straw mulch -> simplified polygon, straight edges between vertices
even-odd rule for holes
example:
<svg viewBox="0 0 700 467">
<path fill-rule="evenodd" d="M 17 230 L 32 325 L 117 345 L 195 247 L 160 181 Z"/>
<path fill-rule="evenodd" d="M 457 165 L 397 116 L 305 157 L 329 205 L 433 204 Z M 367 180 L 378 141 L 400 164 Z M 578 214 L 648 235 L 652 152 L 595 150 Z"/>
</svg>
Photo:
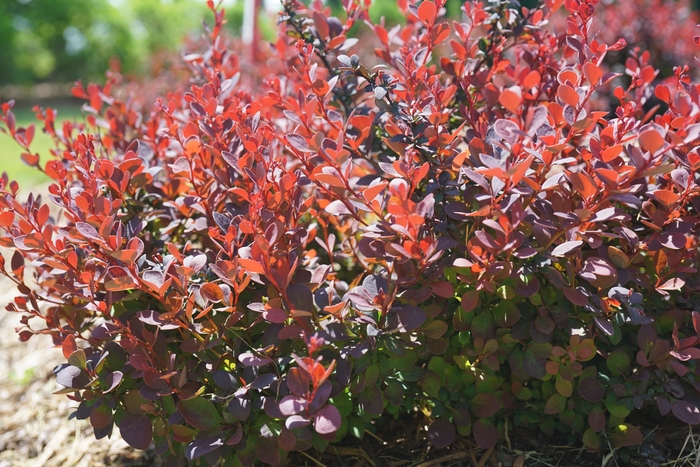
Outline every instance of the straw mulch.
<svg viewBox="0 0 700 467">
<path fill-rule="evenodd" d="M 51 339 L 46 336 L 35 336 L 28 342 L 20 342 L 14 330 L 19 324 L 19 315 L 5 311 L 4 306 L 11 298 L 12 294 L 5 294 L 0 299 L 0 370 L 0 467 L 66 467 L 139 466 L 154 465 L 149 456 L 133 450 L 122 440 L 117 431 L 109 439 L 95 440 L 92 428 L 87 421 L 67 420 L 77 404 L 60 395 L 52 395 L 59 387 L 54 380 L 52 370 L 54 366 L 65 361 L 59 349 L 53 347 Z M 0 290 L 8 290 L 7 281 L 0 281 Z"/>
</svg>

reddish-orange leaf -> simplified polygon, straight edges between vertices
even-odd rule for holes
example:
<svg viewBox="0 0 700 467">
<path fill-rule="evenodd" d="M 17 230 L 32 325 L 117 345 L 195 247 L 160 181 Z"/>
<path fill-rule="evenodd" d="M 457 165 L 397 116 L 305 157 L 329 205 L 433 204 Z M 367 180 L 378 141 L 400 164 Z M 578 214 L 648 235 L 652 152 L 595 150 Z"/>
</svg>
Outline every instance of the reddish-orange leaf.
<svg viewBox="0 0 700 467">
<path fill-rule="evenodd" d="M 320 182 L 328 184 L 332 186 L 341 187 L 345 187 L 345 185 L 341 179 L 337 176 L 330 174 L 320 173 L 315 175 L 316 180 L 320 181 Z"/>
<path fill-rule="evenodd" d="M 587 174 L 579 173 L 569 173 L 569 178 L 576 190 L 580 192 L 583 197 L 587 199 L 593 196 L 597 193 L 597 189 L 595 185 Z"/>
<path fill-rule="evenodd" d="M 418 9 L 418 16 L 420 20 L 424 23 L 428 25 L 432 25 L 434 23 L 437 12 L 437 8 L 435 4 L 431 1 L 423 1 Z"/>
<path fill-rule="evenodd" d="M 601 168 L 595 170 L 596 174 L 602 181 L 612 189 L 616 189 L 618 185 L 619 173 L 611 169 Z"/>
<path fill-rule="evenodd" d="M 362 193 L 366 201 L 371 201 L 385 189 L 388 184 L 389 183 L 383 182 L 373 186 L 365 189 Z"/>
<path fill-rule="evenodd" d="M 24 162 L 30 166 L 35 167 L 38 165 L 39 159 L 39 155 L 27 153 L 22 153 L 21 157 Z"/>
<path fill-rule="evenodd" d="M 592 62 L 586 62 L 583 66 L 583 72 L 590 84 L 594 85 L 599 83 L 603 75 L 602 71 L 597 65 Z"/>
<path fill-rule="evenodd" d="M 658 190 L 653 193 L 654 197 L 661 203 L 666 207 L 668 207 L 673 204 L 677 202 L 680 197 L 678 194 L 669 190 L 661 189 L 663 190 Z"/>
<path fill-rule="evenodd" d="M 26 129 L 25 130 L 25 134 L 24 136 L 28 147 L 32 142 L 34 137 L 35 131 L 35 126 L 32 122 L 32 124 L 28 125 Z"/>
<path fill-rule="evenodd" d="M 433 45 L 438 45 L 445 41 L 449 37 L 451 30 L 449 25 L 446 21 L 435 26 L 432 32 L 432 39 Z"/>
<path fill-rule="evenodd" d="M 601 155 L 604 162 L 609 162 L 613 160 L 619 156 L 623 149 L 623 145 L 619 144 L 608 148 L 603 151 Z"/>
<path fill-rule="evenodd" d="M 570 81 L 573 85 L 577 85 L 579 80 L 579 74 L 573 67 L 568 67 L 561 70 L 557 75 L 557 79 L 560 84 L 565 84 Z"/>
<path fill-rule="evenodd" d="M 525 175 L 531 164 L 533 160 L 533 156 L 532 155 L 512 168 L 507 172 L 510 176 L 510 180 L 513 186 L 517 185 L 522 179 Z"/>
<path fill-rule="evenodd" d="M 41 225 L 43 226 L 47 221 L 49 217 L 50 211 L 49 206 L 45 204 L 39 208 L 39 209 L 37 213 L 37 222 Z"/>
<path fill-rule="evenodd" d="M 648 129 L 640 133 L 639 138 L 639 142 L 642 147 L 646 150 L 653 154 L 658 150 L 663 147 L 664 143 L 664 139 L 656 130 L 652 129 Z"/>
<path fill-rule="evenodd" d="M 6 211 L 7 212 L 2 212 L 0 215 L 0 226 L 5 227 L 10 227 L 14 220 L 14 212 Z"/>
<path fill-rule="evenodd" d="M 655 89 L 655 95 L 661 100 L 666 103 L 670 103 L 671 97 L 668 87 L 667 87 L 663 85 L 658 85 Z"/>
<path fill-rule="evenodd" d="M 109 291 L 120 291 L 133 289 L 135 286 L 133 279 L 127 275 L 122 276 L 112 277 L 105 281 L 105 289 Z"/>
<path fill-rule="evenodd" d="M 188 156 L 192 156 L 200 152 L 202 148 L 202 144 L 197 136 L 192 136 L 185 141 L 184 146 L 185 152 Z"/>
<path fill-rule="evenodd" d="M 499 103 L 514 114 L 518 112 L 518 109 L 521 103 L 522 98 L 522 94 L 521 90 L 518 86 L 514 86 L 503 90 L 499 98 Z"/>
<path fill-rule="evenodd" d="M 71 334 L 64 339 L 62 346 L 62 352 L 65 358 L 68 358 L 78 349 L 75 337 Z"/>
<path fill-rule="evenodd" d="M 251 273 L 263 274 L 265 272 L 263 266 L 257 261 L 250 259 L 238 258 L 238 265 L 248 272 Z"/>
<path fill-rule="evenodd" d="M 123 250 L 113 251 L 110 255 L 118 260 L 122 261 L 128 265 L 130 265 L 136 260 L 137 251 L 132 249 L 127 249 Z"/>
<path fill-rule="evenodd" d="M 574 88 L 566 84 L 561 84 L 558 88 L 557 93 L 558 97 L 566 104 L 570 105 L 572 107 L 577 107 L 579 100 L 579 96 Z"/>
<path fill-rule="evenodd" d="M 212 283 L 207 283 L 201 287 L 200 292 L 202 296 L 210 301 L 218 303 L 224 301 L 225 297 L 221 288 L 218 284 Z"/>
<path fill-rule="evenodd" d="M 541 81 L 541 77 L 540 73 L 536 70 L 532 70 L 523 78 L 522 85 L 525 89 L 530 89 L 539 86 Z"/>
</svg>

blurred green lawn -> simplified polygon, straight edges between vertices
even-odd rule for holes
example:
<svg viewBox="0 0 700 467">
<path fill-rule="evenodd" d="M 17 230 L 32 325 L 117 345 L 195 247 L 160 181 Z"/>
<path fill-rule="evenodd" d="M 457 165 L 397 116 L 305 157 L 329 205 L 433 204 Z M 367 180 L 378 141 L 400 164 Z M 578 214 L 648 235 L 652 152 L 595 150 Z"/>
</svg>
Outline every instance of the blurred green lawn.
<svg viewBox="0 0 700 467">
<path fill-rule="evenodd" d="M 7 172 L 10 179 L 17 180 L 22 188 L 27 188 L 44 184 L 50 181 L 42 172 L 29 166 L 21 160 L 22 149 L 8 134 L 0 134 L 0 172 Z M 18 126 L 26 126 L 34 122 L 36 127 L 35 136 L 31 146 L 32 151 L 39 154 L 42 167 L 52 156 L 48 150 L 54 147 L 51 138 L 42 131 L 43 124 L 36 120 L 35 116 L 30 107 L 16 107 L 13 111 L 16 117 Z M 65 104 L 56 106 L 51 105 L 57 112 L 56 126 L 57 132 L 63 121 L 83 118 L 79 106 Z"/>
</svg>

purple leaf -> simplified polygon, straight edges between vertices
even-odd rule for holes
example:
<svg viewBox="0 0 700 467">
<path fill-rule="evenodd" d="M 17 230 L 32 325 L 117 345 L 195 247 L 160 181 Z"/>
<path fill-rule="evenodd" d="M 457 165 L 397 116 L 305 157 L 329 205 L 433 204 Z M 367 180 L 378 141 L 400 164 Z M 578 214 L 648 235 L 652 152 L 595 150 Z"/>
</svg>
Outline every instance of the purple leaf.
<svg viewBox="0 0 700 467">
<path fill-rule="evenodd" d="M 79 368 L 68 364 L 63 364 L 54 368 L 53 371 L 56 377 L 56 381 L 63 386 L 76 389 L 83 389 L 90 381 L 89 375 L 86 372 Z"/>
<path fill-rule="evenodd" d="M 207 399 L 200 397 L 196 397 L 191 399 L 182 400 L 177 404 L 178 410 L 186 421 L 193 427 L 203 430 L 213 429 L 219 425 L 224 421 L 217 409 L 212 402 Z"/>
<path fill-rule="evenodd" d="M 667 415 L 671 410 L 671 406 L 669 401 L 668 398 L 661 396 L 657 396 L 656 399 L 657 404 L 659 411 L 659 413 L 663 416 Z"/>
<path fill-rule="evenodd" d="M 341 426 L 342 421 L 340 413 L 335 406 L 328 404 L 315 413 L 314 418 L 314 428 L 317 433 L 322 434 L 330 434 L 336 432 Z"/>
<path fill-rule="evenodd" d="M 668 248 L 677 250 L 685 248 L 686 244 L 686 237 L 683 233 L 677 232 L 666 232 L 659 235 L 659 240 L 662 245 Z"/>
<path fill-rule="evenodd" d="M 300 415 L 293 415 L 286 419 L 285 424 L 286 428 L 291 429 L 289 430 L 300 428 L 311 424 L 311 420 L 308 419 Z"/>
<path fill-rule="evenodd" d="M 303 136 L 293 133 L 286 136 L 286 138 L 290 145 L 295 149 L 301 152 L 311 152 L 306 140 Z"/>
<path fill-rule="evenodd" d="M 309 411 L 314 412 L 324 405 L 327 401 L 330 396 L 332 390 L 332 386 L 329 381 L 325 381 L 317 390 L 315 395 L 313 399 L 309 405 Z"/>
<path fill-rule="evenodd" d="M 292 284 L 287 287 L 286 292 L 289 299 L 294 307 L 294 309 L 309 312 L 313 312 L 313 295 L 309 287 L 304 284 Z"/>
<path fill-rule="evenodd" d="M 267 373 L 257 376 L 250 385 L 250 389 L 261 389 L 268 388 L 273 382 L 277 380 L 277 376 L 272 373 Z"/>
<path fill-rule="evenodd" d="M 473 431 L 476 442 L 481 449 L 489 449 L 497 444 L 499 437 L 498 430 L 489 420 L 481 419 L 474 423 Z"/>
<path fill-rule="evenodd" d="M 486 418 L 490 417 L 500 410 L 501 406 L 501 403 L 496 396 L 490 393 L 479 393 L 471 400 L 471 411 L 474 416 L 478 418 Z"/>
<path fill-rule="evenodd" d="M 247 420 L 250 415 L 251 409 L 251 403 L 250 399 L 242 397 L 235 397 L 230 402 L 227 409 L 234 418 L 239 421 L 243 421 Z"/>
<path fill-rule="evenodd" d="M 188 445 L 185 451 L 185 454 L 188 460 L 193 460 L 205 454 L 212 452 L 224 445 L 224 439 L 219 436 L 200 436 Z"/>
<path fill-rule="evenodd" d="M 178 329 L 180 326 L 169 321 L 160 319 L 160 313 L 152 310 L 144 310 L 137 313 L 137 316 L 140 321 L 146 324 L 153 325 L 163 330 L 169 330 Z"/>
<path fill-rule="evenodd" d="M 92 225 L 82 222 L 77 222 L 76 225 L 76 229 L 80 234 L 89 239 L 94 240 L 102 240 L 98 232 Z"/>
<path fill-rule="evenodd" d="M 306 410 L 308 404 L 307 400 L 302 397 L 298 396 L 288 395 L 283 398 L 279 403 L 279 411 L 285 416 L 290 416 L 298 414 Z"/>
<path fill-rule="evenodd" d="M 578 389 L 579 393 L 582 397 L 590 402 L 598 402 L 604 398 L 605 394 L 605 388 L 604 386 L 597 377 L 588 377 L 580 381 Z"/>
<path fill-rule="evenodd" d="M 507 142 L 511 144 L 515 143 L 517 141 L 519 133 L 521 133 L 518 125 L 514 122 L 510 120 L 502 119 L 497 119 L 493 126 L 494 133 Z"/>
<path fill-rule="evenodd" d="M 455 439 L 456 432 L 453 424 L 444 418 L 439 418 L 431 424 L 428 430 L 428 440 L 438 449 L 444 448 L 450 445 Z"/>
<path fill-rule="evenodd" d="M 584 293 L 579 290 L 570 288 L 564 288 L 563 291 L 564 294 L 567 299 L 574 304 L 580 306 L 585 306 L 588 302 L 588 298 Z"/>
<path fill-rule="evenodd" d="M 459 202 L 449 202 L 444 209 L 446 214 L 451 218 L 457 220 L 465 220 L 469 218 L 468 214 L 469 214 L 473 211 L 467 207 L 466 204 Z"/>
<path fill-rule="evenodd" d="M 146 450 L 149 446 L 152 440 L 153 434 L 153 430 L 150 419 L 145 415 L 139 415 L 127 413 L 122 417 L 119 425 L 120 433 L 125 442 L 136 449 L 142 450 Z"/>
<path fill-rule="evenodd" d="M 340 200 L 335 200 L 327 205 L 325 209 L 329 214 L 338 216 L 339 215 L 349 215 L 353 214 L 344 203 Z"/>
<path fill-rule="evenodd" d="M 583 245 L 583 241 L 578 240 L 576 241 L 570 241 L 563 243 L 559 245 L 552 251 L 551 255 L 558 257 L 563 257 L 570 253 L 575 251 L 579 249 Z"/>
<path fill-rule="evenodd" d="M 599 432 L 603 430 L 607 421 L 606 417 L 605 412 L 601 407 L 595 406 L 589 411 L 588 418 L 589 425 L 595 432 Z"/>
<path fill-rule="evenodd" d="M 670 403 L 672 413 L 680 420 L 685 423 L 693 425 L 696 425 L 700 423 L 700 410 L 695 406 L 685 401 L 681 400 L 676 400 Z"/>
<path fill-rule="evenodd" d="M 400 306 L 402 307 L 394 307 L 394 311 L 397 308 L 399 321 L 402 327 L 407 331 L 411 331 L 420 327 L 426 321 L 426 312 L 419 308 L 414 306 Z"/>
<path fill-rule="evenodd" d="M 200 271 L 206 266 L 207 262 L 207 256 L 204 254 L 198 254 L 200 255 L 188 256 L 183 260 L 183 266 L 193 269 L 195 273 Z"/>
<path fill-rule="evenodd" d="M 247 367 L 258 367 L 266 365 L 272 363 L 272 359 L 265 357 L 258 356 L 250 352 L 245 352 L 247 353 L 240 354 L 238 358 L 243 365 Z"/>
<path fill-rule="evenodd" d="M 614 326 L 607 320 L 596 317 L 594 317 L 594 321 L 595 321 L 598 328 L 605 334 L 609 336 L 610 336 L 614 335 L 615 331 Z"/>
<path fill-rule="evenodd" d="M 102 392 L 108 393 L 115 389 L 120 383 L 123 377 L 123 373 L 120 371 L 115 371 L 108 374 L 105 379 L 105 383 L 108 388 Z"/>
</svg>

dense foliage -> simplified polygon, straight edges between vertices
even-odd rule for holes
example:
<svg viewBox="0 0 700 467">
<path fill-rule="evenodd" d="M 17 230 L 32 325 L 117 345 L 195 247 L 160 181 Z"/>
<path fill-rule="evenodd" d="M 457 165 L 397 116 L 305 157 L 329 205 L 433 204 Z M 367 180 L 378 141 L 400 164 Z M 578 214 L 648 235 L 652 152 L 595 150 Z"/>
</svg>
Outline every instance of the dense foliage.
<svg viewBox="0 0 700 467">
<path fill-rule="evenodd" d="M 54 373 L 70 398 L 79 403 L 75 417 L 90 420 L 98 437 L 108 436 L 116 426 L 129 444 L 143 450 L 155 441 L 156 451 L 175 465 L 187 459 L 222 465 L 280 464 L 292 450 L 323 449 L 329 443 L 376 428 L 372 420 L 423 411 L 430 443 L 441 449 L 460 436 L 473 436 L 481 448 L 493 447 L 513 425 L 567 434 L 592 450 L 637 445 L 644 440 L 639 413 L 652 420 L 670 413 L 685 423 L 700 424 L 700 288 L 698 239 L 700 200 L 700 89 L 679 66 L 671 84 L 655 85 L 656 72 L 646 52 L 629 56 L 624 64 L 629 86 L 614 88 L 615 114 L 592 107 L 597 91 L 618 76 L 600 69 L 607 54 L 624 48 L 624 41 L 605 45 L 590 33 L 596 0 L 549 0 L 536 9 L 518 8 L 506 2 L 464 3 L 462 21 L 442 21 L 444 0 L 398 1 L 408 24 L 388 30 L 367 20 L 369 2 L 345 1 L 346 19 L 331 18 L 321 2 L 284 1 L 279 37 L 256 73 L 229 50 L 221 33 L 224 12 L 208 2 L 216 17 L 207 51 L 183 55 L 191 71 L 189 81 L 163 90 L 152 108 L 137 94 L 124 95 L 112 76 L 105 85 L 75 86 L 75 95 L 86 100 L 87 124 L 54 127 L 52 110 L 36 110 L 57 147 L 50 158 L 30 151 L 35 127 L 16 128 L 10 102 L 2 105 L 3 128 L 26 150 L 24 160 L 52 177 L 49 198 L 62 211 L 59 217 L 37 196 L 20 203 L 18 183 L 0 180 L 0 244 L 15 251 L 3 270 L 20 292 L 8 310 L 24 314 L 20 339 L 48 333 L 68 358 Z M 373 57 L 347 31 L 365 20 L 377 42 Z M 561 9 L 567 13 L 566 30 L 556 33 L 547 26 L 551 14 Z M 664 111 L 643 109 L 652 94 L 664 104 Z"/>
</svg>

